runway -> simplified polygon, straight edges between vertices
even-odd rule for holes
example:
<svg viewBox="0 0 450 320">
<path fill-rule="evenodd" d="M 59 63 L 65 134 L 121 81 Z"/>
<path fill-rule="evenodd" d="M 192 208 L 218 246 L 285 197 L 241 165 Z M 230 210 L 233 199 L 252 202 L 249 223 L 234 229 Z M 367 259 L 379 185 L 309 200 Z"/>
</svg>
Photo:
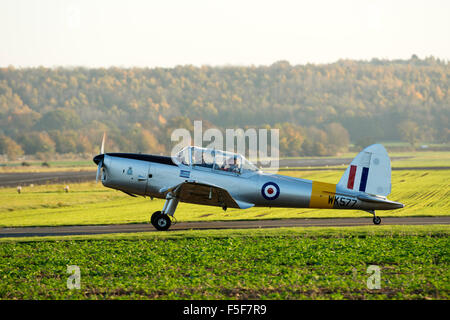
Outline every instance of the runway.
<svg viewBox="0 0 450 320">
<path fill-rule="evenodd" d="M 214 221 L 186 222 L 181 222 L 174 225 L 170 228 L 169 232 L 179 230 L 196 230 L 219 229 L 243 229 L 266 228 L 293 227 L 335 227 L 371 225 L 375 228 L 370 217 L 365 218 L 340 218 L 290 219 L 268 220 Z M 142 224 L 101 225 L 71 226 L 45 227 L 28 227 L 6 228 L 0 228 L 0 238 L 11 237 L 59 236 L 122 233 L 149 232 L 157 232 L 151 224 Z M 444 224 L 450 224 L 450 216 L 442 217 L 406 217 L 402 218 L 388 217 L 382 219 L 381 225 L 421 225 Z"/>
</svg>

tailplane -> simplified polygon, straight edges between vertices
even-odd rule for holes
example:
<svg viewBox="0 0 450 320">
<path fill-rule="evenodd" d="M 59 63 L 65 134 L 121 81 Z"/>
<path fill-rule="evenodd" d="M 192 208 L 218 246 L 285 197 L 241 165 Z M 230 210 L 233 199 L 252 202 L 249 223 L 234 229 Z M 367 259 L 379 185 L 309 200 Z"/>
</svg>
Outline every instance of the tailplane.
<svg viewBox="0 0 450 320">
<path fill-rule="evenodd" d="M 355 191 L 359 191 L 374 195 L 385 196 L 389 195 L 391 191 L 391 163 L 386 149 L 380 144 L 374 144 L 367 147 L 355 157 L 340 180 L 338 184 L 339 187 Z"/>
</svg>

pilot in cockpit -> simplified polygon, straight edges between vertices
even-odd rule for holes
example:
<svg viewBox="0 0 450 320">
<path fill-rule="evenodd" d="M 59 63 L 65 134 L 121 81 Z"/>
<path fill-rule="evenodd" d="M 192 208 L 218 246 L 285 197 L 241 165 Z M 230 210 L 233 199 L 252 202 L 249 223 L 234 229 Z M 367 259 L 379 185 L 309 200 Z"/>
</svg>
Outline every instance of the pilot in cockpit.
<svg viewBox="0 0 450 320">
<path fill-rule="evenodd" d="M 239 173 L 238 155 L 237 157 L 237 155 L 233 155 L 235 156 L 229 158 L 227 161 L 227 165 L 225 168 L 225 170 L 230 172 Z"/>
</svg>

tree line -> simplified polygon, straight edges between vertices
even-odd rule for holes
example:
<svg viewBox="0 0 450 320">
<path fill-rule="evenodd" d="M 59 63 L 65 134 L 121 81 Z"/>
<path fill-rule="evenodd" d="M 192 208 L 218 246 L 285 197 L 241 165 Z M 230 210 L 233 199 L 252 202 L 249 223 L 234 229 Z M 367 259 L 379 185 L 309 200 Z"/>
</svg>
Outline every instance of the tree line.
<svg viewBox="0 0 450 320">
<path fill-rule="evenodd" d="M 172 68 L 19 68 L 10 67 L 0 69 L 0 154 L 7 154 L 10 160 L 27 154 L 45 158 L 57 153 L 92 155 L 98 151 L 102 133 L 108 133 L 107 151 L 166 153 L 171 150 L 170 132 L 177 128 L 192 128 L 193 120 L 201 120 L 210 127 L 224 128 L 280 128 L 280 154 L 286 156 L 311 155 L 331 155 L 346 151 L 350 143 L 362 145 L 377 141 L 406 141 L 413 146 L 422 141 L 429 143 L 448 143 L 450 139 L 449 121 L 450 117 L 449 79 L 450 69 L 448 62 L 431 57 L 423 59 L 414 56 L 407 60 L 386 60 L 374 59 L 367 61 L 342 60 L 329 64 L 292 65 L 286 61 L 280 61 L 268 66 L 179 66 Z"/>
</svg>

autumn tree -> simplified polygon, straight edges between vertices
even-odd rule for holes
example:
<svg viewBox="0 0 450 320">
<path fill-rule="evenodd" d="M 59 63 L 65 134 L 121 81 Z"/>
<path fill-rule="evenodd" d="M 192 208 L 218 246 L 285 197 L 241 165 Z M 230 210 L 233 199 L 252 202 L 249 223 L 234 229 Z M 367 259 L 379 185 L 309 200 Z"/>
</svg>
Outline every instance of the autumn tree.
<svg viewBox="0 0 450 320">
<path fill-rule="evenodd" d="M 16 159 L 24 154 L 24 152 L 19 144 L 18 144 L 13 140 L 7 136 L 3 135 L 0 135 L 0 154 L 6 154 L 9 160 L 16 160 Z"/>
<path fill-rule="evenodd" d="M 37 129 L 49 131 L 50 130 L 61 130 L 76 129 L 80 127 L 81 123 L 80 118 L 74 110 L 68 109 L 56 109 L 56 110 L 45 113 L 40 120 L 36 125 Z"/>
<path fill-rule="evenodd" d="M 416 122 L 410 120 L 406 120 L 404 121 L 403 121 L 398 124 L 398 128 L 400 135 L 402 138 L 402 140 L 408 142 L 414 148 L 419 139 L 419 127 Z"/>
<path fill-rule="evenodd" d="M 348 147 L 350 143 L 350 137 L 348 131 L 339 123 L 332 123 L 327 125 L 326 126 L 325 131 L 327 135 L 327 142 L 326 144 L 329 149 L 329 154 L 335 154 L 348 151 Z"/>
<path fill-rule="evenodd" d="M 302 145 L 305 139 L 304 131 L 302 127 L 300 126 L 289 123 L 285 123 L 274 126 L 280 130 L 279 135 L 279 149 L 282 154 L 288 156 L 299 156 L 302 152 Z"/>
<path fill-rule="evenodd" d="M 201 120 L 221 130 L 228 128 L 250 128 L 275 127 L 278 123 L 286 127 L 280 136 L 282 146 L 281 155 L 307 154 L 312 155 L 334 154 L 346 151 L 347 139 L 346 130 L 353 144 L 365 137 L 370 137 L 375 141 L 406 141 L 414 146 L 421 139 L 431 143 L 449 143 L 448 125 L 450 117 L 449 63 L 432 57 L 422 58 L 415 56 L 405 60 L 373 59 L 369 61 L 342 60 L 328 64 L 291 65 L 288 61 L 280 61 L 268 66 L 230 66 L 212 67 L 178 66 L 174 68 L 13 68 L 0 68 L 0 131 L 21 146 L 24 152 L 51 152 L 51 143 L 29 143 L 27 135 L 43 134 L 39 141 L 46 140 L 45 131 L 55 144 L 53 152 L 66 153 L 73 149 L 75 140 L 77 152 L 89 153 L 98 152 L 102 131 L 108 131 L 107 151 L 147 149 L 150 143 L 155 146 L 155 150 L 162 150 L 155 142 L 137 143 L 139 139 L 150 141 L 154 138 L 169 153 L 171 148 L 170 134 L 177 128 L 185 128 L 191 131 L 194 120 Z M 137 138 L 132 132 L 132 127 L 138 123 L 142 129 Z"/>
<path fill-rule="evenodd" d="M 35 154 L 39 152 L 46 153 L 50 154 L 55 152 L 55 142 L 52 140 L 47 132 L 41 132 L 33 131 L 35 132 L 22 133 L 19 137 L 19 141 L 26 154 Z"/>
<path fill-rule="evenodd" d="M 327 133 L 323 130 L 319 129 L 315 127 L 308 127 L 306 130 L 306 138 L 302 146 L 303 155 L 308 156 L 321 156 L 332 155 L 331 151 L 327 147 Z"/>
</svg>

